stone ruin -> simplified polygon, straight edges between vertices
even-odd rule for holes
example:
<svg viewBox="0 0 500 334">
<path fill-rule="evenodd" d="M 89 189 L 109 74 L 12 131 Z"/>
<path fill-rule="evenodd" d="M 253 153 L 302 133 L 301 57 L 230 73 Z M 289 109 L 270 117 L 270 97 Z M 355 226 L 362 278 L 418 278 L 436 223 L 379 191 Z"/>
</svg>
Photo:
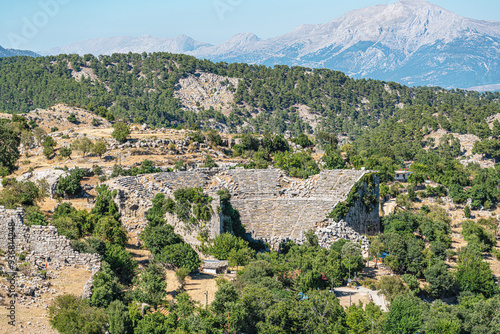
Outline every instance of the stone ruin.
<svg viewBox="0 0 500 334">
<path fill-rule="evenodd" d="M 142 175 L 135 177 L 120 177 L 106 182 L 109 187 L 117 190 L 116 202 L 122 215 L 122 221 L 130 232 L 139 234 L 146 225 L 146 212 L 151 206 L 151 201 L 157 193 L 163 193 L 171 197 L 176 189 L 190 187 L 201 187 L 209 195 L 214 198 L 212 205 L 214 213 L 207 227 L 210 236 L 214 237 L 223 232 L 225 216 L 216 213 L 220 202 L 217 191 L 223 189 L 228 189 L 231 195 L 231 206 L 240 212 L 241 221 L 251 239 L 267 242 L 271 247 L 276 248 L 283 242 L 290 240 L 300 243 L 305 239 L 305 233 L 310 229 L 314 229 L 318 235 L 322 245 L 327 246 L 340 238 L 344 238 L 361 242 L 365 249 L 369 243 L 364 235 L 374 235 L 380 230 L 379 205 L 369 208 L 360 199 L 356 200 L 343 220 L 337 222 L 332 219 L 327 219 L 327 215 L 341 202 L 346 201 L 350 192 L 365 174 L 374 172 L 363 170 L 325 170 L 305 180 L 288 177 L 282 170 L 272 168 L 259 170 L 216 168 L 200 168 L 192 170 Z M 196 239 L 197 231 L 187 233 L 182 223 L 173 214 L 167 214 L 167 222 L 175 226 L 175 231 L 180 234 L 189 242 L 193 244 L 201 243 Z M 375 186 L 372 192 L 376 199 L 379 195 L 378 178 L 374 176 Z M 358 192 L 366 190 L 367 184 L 358 185 Z"/>
<path fill-rule="evenodd" d="M 99 254 L 92 254 L 80 253 L 76 251 L 71 247 L 70 242 L 65 236 L 59 236 L 57 230 L 54 226 L 27 226 L 23 223 L 24 213 L 22 209 L 10 210 L 0 206 L 0 249 L 7 251 L 10 243 L 12 248 L 12 240 L 9 240 L 9 230 L 13 225 L 14 235 L 13 244 L 16 255 L 25 254 L 25 258 L 22 262 L 29 262 L 35 267 L 40 265 L 40 263 L 48 263 L 50 269 L 59 269 L 65 266 L 72 266 L 74 265 L 85 266 L 87 270 L 92 271 L 92 276 L 86 283 L 83 290 L 82 297 L 86 298 L 90 297 L 94 275 L 101 269 L 101 260 Z M 20 291 L 25 286 L 18 286 Z M 26 285 L 19 281 L 19 285 Z M 19 266 L 21 261 L 17 261 Z"/>
</svg>

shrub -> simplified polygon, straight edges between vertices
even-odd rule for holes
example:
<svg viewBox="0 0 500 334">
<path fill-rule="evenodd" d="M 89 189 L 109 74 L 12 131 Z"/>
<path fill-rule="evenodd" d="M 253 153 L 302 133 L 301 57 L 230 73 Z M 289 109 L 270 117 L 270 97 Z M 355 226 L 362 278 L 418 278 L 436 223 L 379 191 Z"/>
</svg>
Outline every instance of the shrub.
<svg viewBox="0 0 500 334">
<path fill-rule="evenodd" d="M 77 222 L 76 222 L 70 217 L 59 217 L 61 218 L 54 219 L 52 223 L 58 230 L 58 235 L 63 235 L 70 239 L 76 239 L 80 238 L 80 231 Z"/>
<path fill-rule="evenodd" d="M 183 170 L 185 168 L 184 164 L 182 160 L 176 160 L 175 163 L 174 169 L 179 170 Z"/>
<path fill-rule="evenodd" d="M 67 120 L 72 123 L 74 123 L 78 122 L 78 121 L 75 114 L 73 113 L 71 113 L 70 116 L 67 117 Z"/>
<path fill-rule="evenodd" d="M 204 252 L 213 256 L 221 260 L 230 260 L 236 265 L 246 265 L 253 256 L 253 250 L 249 246 L 248 242 L 240 238 L 235 236 L 228 233 L 224 233 L 211 240 L 209 245 L 205 248 Z"/>
<path fill-rule="evenodd" d="M 191 140 L 195 142 L 202 143 L 204 143 L 205 139 L 205 136 L 200 132 L 202 131 L 196 131 L 196 132 L 192 134 L 189 138 Z"/>
<path fill-rule="evenodd" d="M 345 167 L 345 162 L 339 154 L 334 150 L 328 149 L 322 159 L 325 164 L 325 168 L 330 169 L 341 169 Z"/>
<path fill-rule="evenodd" d="M 71 144 L 72 149 L 82 152 L 82 154 L 84 157 L 86 153 L 91 152 L 93 148 L 93 144 L 91 140 L 90 139 L 86 137 L 82 137 L 82 138 L 77 139 Z"/>
<path fill-rule="evenodd" d="M 98 164 L 97 166 L 96 164 L 92 166 L 92 173 L 96 176 L 100 175 L 102 173 L 102 169 Z"/>
<path fill-rule="evenodd" d="M 464 207 L 464 214 L 465 218 L 470 218 L 471 216 L 471 211 L 469 206 L 468 205 Z"/>
<path fill-rule="evenodd" d="M 71 156 L 72 152 L 71 148 L 63 147 L 59 150 L 59 155 L 63 157 L 68 158 Z"/>
<path fill-rule="evenodd" d="M 495 238 L 493 234 L 488 232 L 478 224 L 472 221 L 467 221 L 462 224 L 462 234 L 464 238 L 470 245 L 474 245 L 482 251 L 490 251 L 496 243 Z"/>
<path fill-rule="evenodd" d="M 242 142 L 241 147 L 243 150 L 250 151 L 257 151 L 259 147 L 260 144 L 258 139 L 254 138 L 251 134 L 247 133 L 244 133 L 242 137 Z"/>
<path fill-rule="evenodd" d="M 77 333 L 86 334 L 105 333 L 107 326 L 107 316 L 104 310 L 95 307 L 91 307 L 86 300 L 80 298 L 73 295 L 58 295 L 49 307 L 49 317 L 51 325 L 61 334 L 70 334 Z"/>
<path fill-rule="evenodd" d="M 25 224 L 29 226 L 35 225 L 39 225 L 46 226 L 48 223 L 46 218 L 41 212 L 37 211 L 33 211 L 27 213 Z"/>
<path fill-rule="evenodd" d="M 80 183 L 82 179 L 85 175 L 85 170 L 76 167 L 68 176 L 60 178 L 57 187 L 56 194 L 60 196 L 68 195 L 73 196 L 77 194 L 83 190 Z"/>
<path fill-rule="evenodd" d="M 207 132 L 207 138 L 210 143 L 217 146 L 222 144 L 222 139 L 220 135 L 216 130 L 212 129 Z"/>
<path fill-rule="evenodd" d="M 205 163 L 204 163 L 203 167 L 211 168 L 218 167 L 218 165 L 214 162 L 213 158 L 209 155 L 206 155 L 205 159 Z"/>
<path fill-rule="evenodd" d="M 448 272 L 445 262 L 440 261 L 435 264 L 429 267 L 425 272 L 425 276 L 426 280 L 429 284 L 429 290 L 432 296 L 437 297 L 442 297 L 447 295 L 453 290 L 455 283 L 453 275 L 449 270 Z"/>
<path fill-rule="evenodd" d="M 54 152 L 54 148 L 57 144 L 55 140 L 52 137 L 48 136 L 44 138 L 43 145 L 43 153 L 47 158 L 51 158 L 53 156 Z"/>
<path fill-rule="evenodd" d="M 113 244 L 125 245 L 127 238 L 127 233 L 124 226 L 117 220 L 111 216 L 104 216 L 98 220 L 95 226 L 94 231 L 94 236 L 110 243 Z"/>
<path fill-rule="evenodd" d="M 106 243 L 106 248 L 103 260 L 107 262 L 110 266 L 113 271 L 118 277 L 123 284 L 127 284 L 131 282 L 134 273 L 137 266 L 137 262 L 133 259 L 131 253 L 126 250 L 122 245 Z"/>
<path fill-rule="evenodd" d="M 144 242 L 146 246 L 151 252 L 154 255 L 159 255 L 163 249 L 167 246 L 174 244 L 183 242 L 182 238 L 178 235 L 174 233 L 174 228 L 170 225 L 165 224 L 158 226 L 147 226 L 143 231 L 140 236 Z"/>
<path fill-rule="evenodd" d="M 160 262 L 173 265 L 179 268 L 183 267 L 187 268 L 191 273 L 197 270 L 201 263 L 197 253 L 193 249 L 189 244 L 183 243 L 178 243 L 171 245 L 165 247 L 158 258 Z"/>
<path fill-rule="evenodd" d="M 482 294 L 487 298 L 498 292 L 498 287 L 495 283 L 490 266 L 486 261 L 483 261 L 482 254 L 477 250 L 469 246 L 467 246 L 460 249 L 458 253 L 458 259 L 455 274 L 456 281 L 460 290 L 463 291 L 467 291 L 476 294 Z"/>
<path fill-rule="evenodd" d="M 97 142 L 96 141 L 92 147 L 92 150 L 91 150 L 93 154 L 99 155 L 99 157 L 100 157 L 107 152 L 107 146 L 106 142 L 102 139 L 99 139 Z"/>
<path fill-rule="evenodd" d="M 189 269 L 182 267 L 175 271 L 176 278 L 181 286 L 181 290 L 184 289 L 186 277 L 189 275 L 190 271 Z"/>
<path fill-rule="evenodd" d="M 134 295 L 135 299 L 141 302 L 149 304 L 155 306 L 155 307 L 161 303 L 166 294 L 166 290 L 165 273 L 162 267 L 157 263 L 153 262 L 147 266 L 145 270 L 137 277 L 134 280 L 136 287 L 134 291 Z"/>
<path fill-rule="evenodd" d="M 113 125 L 114 130 L 111 135 L 116 140 L 120 142 L 125 142 L 130 134 L 130 129 L 129 127 L 126 123 L 122 122 L 118 122 Z"/>
<path fill-rule="evenodd" d="M 319 173 L 320 171 L 315 161 L 310 154 L 304 152 L 290 153 L 287 151 L 283 153 L 278 152 L 275 156 L 276 166 L 286 171 L 287 171 L 290 176 L 295 177 L 308 178 L 308 177 Z"/>
<path fill-rule="evenodd" d="M 380 291 L 386 297 L 388 301 L 392 301 L 398 296 L 405 293 L 408 290 L 399 276 L 382 276 L 379 281 L 377 287 Z"/>
<path fill-rule="evenodd" d="M 302 133 L 300 135 L 290 140 L 294 143 L 301 146 L 301 147 L 305 148 L 313 145 L 313 143 L 306 134 Z"/>
</svg>

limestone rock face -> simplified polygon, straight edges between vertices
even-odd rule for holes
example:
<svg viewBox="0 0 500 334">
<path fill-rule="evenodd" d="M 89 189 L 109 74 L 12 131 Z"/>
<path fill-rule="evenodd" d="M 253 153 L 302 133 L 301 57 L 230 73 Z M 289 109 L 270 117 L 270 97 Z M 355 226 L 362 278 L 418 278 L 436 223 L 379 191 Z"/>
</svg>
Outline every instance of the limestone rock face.
<svg viewBox="0 0 500 334">
<path fill-rule="evenodd" d="M 25 173 L 16 180 L 21 181 L 27 180 L 35 182 L 42 180 L 47 181 L 49 194 L 52 198 L 55 194 L 57 189 L 57 185 L 60 177 L 65 177 L 69 174 L 63 170 L 57 169 L 46 169 L 48 170 L 43 170 L 32 173 Z"/>
<path fill-rule="evenodd" d="M 180 79 L 175 88 L 174 96 L 180 99 L 182 108 L 186 110 L 197 111 L 201 108 L 201 110 L 212 108 L 228 114 L 231 110 L 231 106 L 234 101 L 234 95 L 239 82 L 238 78 L 223 77 L 212 73 L 202 72 L 200 71 L 194 74 L 189 74 L 187 77 Z"/>
</svg>

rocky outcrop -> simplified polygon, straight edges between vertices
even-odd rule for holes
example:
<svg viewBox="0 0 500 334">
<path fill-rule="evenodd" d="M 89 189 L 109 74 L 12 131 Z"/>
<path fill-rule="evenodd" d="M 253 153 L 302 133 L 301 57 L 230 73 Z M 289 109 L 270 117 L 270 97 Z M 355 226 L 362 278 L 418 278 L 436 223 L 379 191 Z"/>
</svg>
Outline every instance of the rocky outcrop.
<svg viewBox="0 0 500 334">
<path fill-rule="evenodd" d="M 54 197 L 56 193 L 57 189 L 57 185 L 59 181 L 60 177 L 66 177 L 69 173 L 63 170 L 59 169 L 47 169 L 49 170 L 44 170 L 31 173 L 26 173 L 17 179 L 17 181 L 23 181 L 28 180 L 36 183 L 37 182 L 44 180 L 47 184 L 48 189 L 48 193 L 50 197 Z"/>
<path fill-rule="evenodd" d="M 234 102 L 234 95 L 239 82 L 238 78 L 225 77 L 210 73 L 198 71 L 197 73 L 188 75 L 180 80 L 175 88 L 174 97 L 180 98 L 181 109 L 196 111 L 213 108 L 224 113 L 229 113 Z"/>
</svg>

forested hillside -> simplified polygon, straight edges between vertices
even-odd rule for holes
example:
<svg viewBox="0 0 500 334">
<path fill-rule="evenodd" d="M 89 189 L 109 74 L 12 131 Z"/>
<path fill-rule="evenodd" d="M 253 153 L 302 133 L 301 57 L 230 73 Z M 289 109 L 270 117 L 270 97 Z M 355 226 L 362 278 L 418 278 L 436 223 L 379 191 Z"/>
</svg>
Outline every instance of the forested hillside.
<svg viewBox="0 0 500 334">
<path fill-rule="evenodd" d="M 240 131 L 248 125 L 255 131 L 283 132 L 288 130 L 296 135 L 302 132 L 312 132 L 312 128 L 298 110 L 304 107 L 311 116 L 319 118 L 318 127 L 325 130 L 357 137 L 367 128 L 373 129 L 387 121 L 393 124 L 397 121 L 411 122 L 412 127 L 434 129 L 439 127 L 460 133 L 469 133 L 484 137 L 485 118 L 499 112 L 500 93 L 483 93 L 422 87 L 411 88 L 392 82 L 387 83 L 375 80 L 354 80 L 340 72 L 322 69 L 313 70 L 300 67 L 277 66 L 273 68 L 243 64 L 214 63 L 189 56 L 164 53 L 144 54 L 132 54 L 128 53 L 102 57 L 69 55 L 33 58 L 27 57 L 13 57 L 0 59 L 0 110 L 16 113 L 23 113 L 39 107 L 46 108 L 60 102 L 93 110 L 99 107 L 106 107 L 117 116 L 158 126 L 199 125 L 208 126 L 216 123 L 233 132 Z M 233 112 L 223 114 L 217 110 L 201 110 L 197 112 L 182 110 L 178 99 L 174 98 L 175 87 L 181 78 L 202 71 L 223 76 L 240 78 L 238 87 L 229 87 L 234 93 Z"/>
</svg>

